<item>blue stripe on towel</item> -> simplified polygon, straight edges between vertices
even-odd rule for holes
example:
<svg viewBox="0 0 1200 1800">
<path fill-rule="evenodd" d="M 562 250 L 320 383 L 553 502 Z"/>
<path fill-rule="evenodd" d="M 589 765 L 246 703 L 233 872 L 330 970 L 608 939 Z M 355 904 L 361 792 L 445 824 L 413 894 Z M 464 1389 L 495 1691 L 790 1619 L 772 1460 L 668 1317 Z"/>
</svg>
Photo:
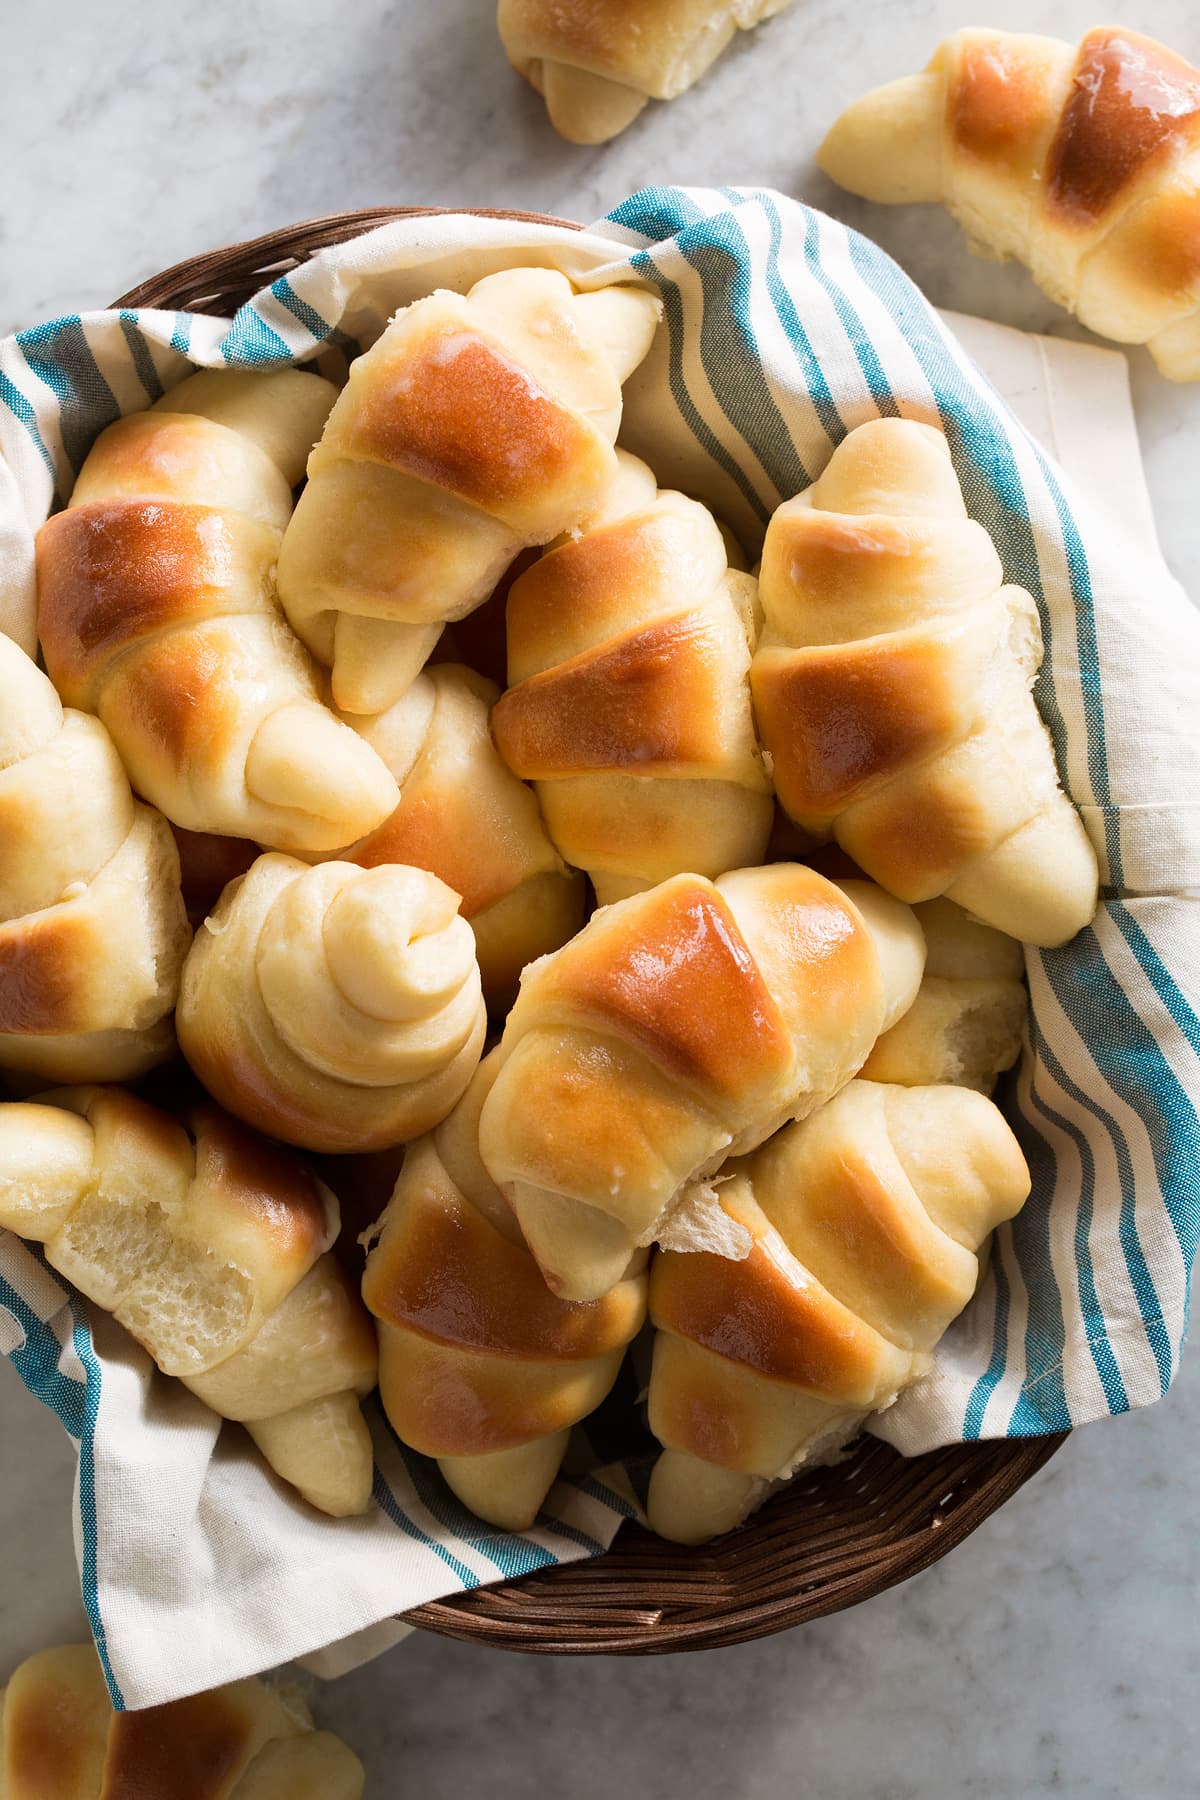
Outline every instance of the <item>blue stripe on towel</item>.
<svg viewBox="0 0 1200 1800">
<path fill-rule="evenodd" d="M 802 382 L 811 400 L 820 423 L 835 444 L 845 435 L 845 427 L 793 297 L 782 278 L 780 263 L 783 229 L 778 209 L 765 194 L 760 200 L 770 233 L 770 245 L 767 256 L 765 273 L 767 287 L 775 313 L 797 357 Z"/>
<path fill-rule="evenodd" d="M 13 1286 L 0 1275 L 0 1303 L 19 1324 L 26 1340 L 10 1357 L 25 1387 L 53 1410 L 72 1439 L 78 1442 L 84 1433 L 86 1414 L 85 1385 L 59 1368 L 63 1348 L 51 1327 L 32 1310 Z"/>
<path fill-rule="evenodd" d="M 1190 1268 L 1200 1234 L 1200 1115 L 1163 1052 L 1108 965 L 1093 929 L 1068 948 L 1088 959 L 1080 970 L 1072 968 L 1070 988 L 1059 999 L 1071 1010 L 1088 1052 L 1110 1090 L 1141 1116 L 1153 1156 L 1158 1183 L 1184 1259 Z M 1194 1049 L 1200 1052 L 1200 1027 L 1133 915 L 1121 902 L 1107 902 L 1108 909 L 1166 1007 Z M 1161 1320 L 1161 1309 L 1138 1245 L 1143 1275 L 1135 1284 L 1148 1326 Z M 1136 1243 L 1132 1168 L 1122 1214 L 1129 1213 L 1131 1238 Z"/>
<path fill-rule="evenodd" d="M 295 359 L 285 340 L 275 332 L 250 303 L 240 308 L 230 329 L 222 341 L 221 351 L 227 366 L 251 369 L 290 367 Z"/>
<path fill-rule="evenodd" d="M 77 471 L 100 430 L 121 416 L 117 401 L 100 370 L 89 345 L 79 315 L 69 315 L 16 334 L 14 339 L 32 372 L 56 394 L 60 411 L 59 426 L 64 452 L 72 468 Z"/>
<path fill-rule="evenodd" d="M 820 255 L 821 214 L 809 211 L 804 236 L 804 255 L 812 277 L 828 296 L 856 359 L 875 405 L 881 416 L 898 416 L 899 410 L 890 381 L 861 317 L 847 291 L 825 267 Z M 857 234 L 846 234 L 852 238 Z"/>
<path fill-rule="evenodd" d="M 575 1485 L 579 1486 L 580 1491 L 619 1513 L 625 1519 L 632 1519 L 637 1517 L 636 1510 L 627 1498 L 606 1485 L 599 1483 L 591 1474 L 576 1478 Z"/>
<path fill-rule="evenodd" d="M 403 1509 L 383 1475 L 376 1469 L 372 1491 L 374 1500 L 400 1530 L 444 1562 L 455 1576 L 461 1588 L 468 1589 L 480 1585 L 478 1576 L 445 1546 L 439 1543 L 419 1527 Z"/>
<path fill-rule="evenodd" d="M 311 335 L 316 343 L 324 342 L 332 336 L 335 328 L 293 290 L 287 276 L 280 276 L 271 286 L 269 291 Z"/>
<path fill-rule="evenodd" d="M 0 400 L 24 427 L 38 452 L 44 461 L 53 481 L 57 484 L 57 473 L 52 456 L 43 439 L 38 425 L 36 411 L 28 399 L 4 373 L 0 371 Z"/>
<path fill-rule="evenodd" d="M 101 1365 L 95 1352 L 88 1323 L 77 1303 L 72 1300 L 73 1344 L 87 1375 L 85 1413 L 80 1445 L 78 1499 L 82 1541 L 81 1574 L 82 1598 L 114 1708 L 124 1710 L 124 1697 L 110 1662 L 99 1594 L 98 1563 L 98 1525 L 95 1471 L 95 1441 L 102 1385 Z"/>
<path fill-rule="evenodd" d="M 669 386 L 680 414 L 700 445 L 733 481 L 756 514 L 765 521 L 767 512 L 753 485 L 740 468 L 732 455 L 711 430 L 698 410 L 689 391 L 684 373 L 685 328 L 683 302 L 678 284 L 659 268 L 648 252 L 638 251 L 630 258 L 633 270 L 656 285 L 662 298 L 668 333 Z"/>
<path fill-rule="evenodd" d="M 1098 1299 L 1089 1238 L 1095 1210 L 1096 1172 L 1094 1149 L 1085 1131 L 1049 1105 L 1040 1095 L 1034 1094 L 1033 1102 L 1075 1145 L 1080 1158 L 1081 1180 L 1075 1223 L 1074 1243 L 1080 1304 L 1086 1338 L 1111 1412 L 1120 1413 L 1129 1408 L 1125 1386 L 1105 1333 L 1104 1315 Z M 1113 1147 L 1124 1198 L 1132 1207 L 1132 1166 L 1127 1143 L 1110 1115 L 1088 1099 L 1070 1077 L 1032 1016 L 1029 1031 L 1037 1054 L 1060 1089 L 1107 1128 Z M 1120 1234 L 1131 1283 L 1138 1292 L 1137 1267 L 1145 1274 L 1144 1262 L 1123 1203 Z M 1127 1231 L 1133 1238 L 1132 1246 L 1127 1240 Z M 1158 1312 L 1156 1294 L 1152 1303 Z"/>
<path fill-rule="evenodd" d="M 559 1560 L 549 1551 L 532 1541 L 484 1524 L 454 1496 L 431 1461 L 402 1446 L 405 1464 L 419 1499 L 426 1510 L 458 1539 L 492 1563 L 501 1578 L 512 1579 L 555 1563 Z"/>
<path fill-rule="evenodd" d="M 971 1441 L 979 1438 L 988 1404 L 1006 1369 L 1010 1304 L 1010 1287 L 999 1251 L 999 1232 L 990 1260 L 995 1292 L 992 1351 L 988 1367 L 977 1381 L 968 1399 L 964 1414 L 962 1430 L 964 1440 Z M 1001 1230 L 1007 1235 L 1011 1228 L 1005 1225 Z"/>
<path fill-rule="evenodd" d="M 138 312 L 127 309 L 119 313 L 123 337 L 138 377 L 150 404 L 162 397 L 163 389 L 159 375 L 146 340 L 138 328 Z"/>
<path fill-rule="evenodd" d="M 780 497 L 789 497 L 807 487 L 812 479 L 798 456 L 793 438 L 764 377 L 751 316 L 749 248 L 740 224 L 732 214 L 719 215 L 679 234 L 677 244 L 681 255 L 700 277 L 704 301 L 699 333 L 700 357 L 711 389 L 727 420 L 751 445 Z M 760 501 L 756 509 L 765 518 Z"/>
</svg>

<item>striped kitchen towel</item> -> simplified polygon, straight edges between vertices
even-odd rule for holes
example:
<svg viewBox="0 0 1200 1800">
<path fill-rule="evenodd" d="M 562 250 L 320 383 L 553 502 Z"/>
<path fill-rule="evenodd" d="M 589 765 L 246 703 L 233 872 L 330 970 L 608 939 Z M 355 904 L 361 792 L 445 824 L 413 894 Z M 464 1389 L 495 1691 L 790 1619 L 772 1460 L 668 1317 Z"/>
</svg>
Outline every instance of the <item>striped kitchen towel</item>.
<svg viewBox="0 0 1200 1800">
<path fill-rule="evenodd" d="M 1065 949 L 1028 955 L 1033 1013 L 1013 1106 L 1035 1180 L 1032 1201 L 1000 1235 L 982 1290 L 945 1342 L 936 1370 L 878 1423 L 881 1433 L 910 1453 L 958 1439 L 1052 1432 L 1158 1399 L 1179 1366 L 1200 1213 L 1200 624 L 1147 539 L 1132 532 L 1120 504 L 1097 508 L 1037 446 L 906 278 L 881 251 L 829 219 L 770 192 L 652 189 L 634 196 L 589 233 L 459 215 L 400 220 L 277 278 L 231 321 L 152 311 L 100 313 L 61 320 L 0 342 L 0 627 L 32 645 L 32 537 L 100 429 L 118 414 L 146 404 L 196 366 L 267 367 L 309 360 L 335 373 L 399 306 L 436 286 L 460 287 L 513 262 L 557 266 L 587 287 L 638 280 L 662 295 L 665 317 L 650 356 L 628 385 L 622 440 L 654 464 L 661 481 L 704 496 L 752 547 L 776 503 L 809 484 L 846 431 L 879 414 L 938 421 L 947 433 L 970 510 L 996 540 L 1008 575 L 1037 598 L 1047 654 L 1037 692 L 1064 774 L 1102 860 L 1103 901 L 1095 922 Z M 378 1417 L 376 1507 L 362 1521 L 321 1521 L 275 1485 L 241 1438 L 175 1385 L 152 1377 L 146 1359 L 115 1326 L 69 1297 L 34 1252 L 0 1237 L 0 1345 L 79 1443 L 78 1542 L 85 1597 L 117 1703 L 150 1704 L 305 1653 L 445 1592 L 601 1549 L 629 1507 L 616 1478 L 593 1475 L 560 1483 L 537 1530 L 519 1538 L 485 1530 L 458 1507 L 422 1459 L 402 1455 Z M 1113 436 L 1112 448 L 1138 480 L 1135 449 Z"/>
</svg>

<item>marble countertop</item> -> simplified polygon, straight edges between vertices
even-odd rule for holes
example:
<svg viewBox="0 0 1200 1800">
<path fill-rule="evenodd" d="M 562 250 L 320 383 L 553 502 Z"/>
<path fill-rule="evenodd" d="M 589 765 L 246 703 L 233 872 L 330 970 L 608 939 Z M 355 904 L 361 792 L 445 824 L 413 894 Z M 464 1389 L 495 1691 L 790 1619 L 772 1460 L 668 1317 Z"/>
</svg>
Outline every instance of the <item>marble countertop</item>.
<svg viewBox="0 0 1200 1800">
<path fill-rule="evenodd" d="M 445 1800 L 484 1785 L 494 1800 L 570 1792 L 574 1800 L 786 1797 L 805 1792 L 830 1800 L 1004 1800 L 1054 1794 L 1156 1800 L 1188 1791 L 1200 1753 L 1194 1694 L 1200 1549 L 1192 1518 L 1200 1464 L 1200 1366 L 1193 1360 L 1165 1405 L 1079 1433 L 1042 1474 L 965 1545 L 923 1576 L 861 1608 L 754 1646 L 666 1660 L 530 1660 L 419 1637 L 318 1695 L 321 1717 L 356 1743 L 372 1771 L 371 1795 Z M 590 220 L 648 181 L 769 184 L 825 207 L 883 242 L 936 303 L 1056 335 L 1087 336 L 1038 294 L 1023 271 L 969 258 L 956 227 L 937 209 L 876 209 L 840 194 L 814 170 L 811 151 L 841 103 L 866 86 L 921 65 L 940 37 L 965 19 L 948 0 L 808 0 L 736 46 L 701 87 L 670 107 L 653 107 L 613 146 L 578 150 L 553 136 L 540 103 L 507 69 L 493 32 L 491 0 L 359 0 L 341 13 L 312 1 L 223 0 L 181 12 L 142 0 L 107 9 L 67 0 L 60 7 L 5 9 L 6 91 L 0 134 L 0 332 L 106 302 L 140 278 L 187 255 L 327 211 L 402 202 L 516 206 Z M 58 1425 L 26 1398 L 11 1367 L 0 1363 L 0 1530 L 8 1552 L 0 1597 L 0 1680 L 21 1655 L 82 1628 L 68 1518 L 72 1457 Z M 1150 486 L 1166 557 L 1193 597 L 1200 597 L 1200 536 L 1194 527 L 1200 388 L 1172 388 L 1134 351 L 1130 367 Z M 1129 0 L 1120 17 L 1200 60 L 1200 17 L 1192 0 Z M 1082 0 L 1006 0 L 1004 24 L 1076 35 L 1097 20 Z"/>
</svg>

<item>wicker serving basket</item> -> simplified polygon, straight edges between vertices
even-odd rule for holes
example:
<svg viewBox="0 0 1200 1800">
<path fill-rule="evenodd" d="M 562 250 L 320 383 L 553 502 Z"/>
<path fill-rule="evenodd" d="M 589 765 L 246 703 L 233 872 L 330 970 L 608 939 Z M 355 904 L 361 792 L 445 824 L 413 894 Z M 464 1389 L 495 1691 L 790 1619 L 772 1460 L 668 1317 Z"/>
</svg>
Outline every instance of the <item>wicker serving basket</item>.
<svg viewBox="0 0 1200 1800">
<path fill-rule="evenodd" d="M 1048 1461 L 1065 1439 L 1057 1437 L 956 1446 L 918 1458 L 905 1459 L 881 1443 L 864 1436 L 842 1463 L 793 1482 L 740 1529 L 702 1550 L 680 1549 L 635 1526 L 624 1528 L 614 1548 L 602 1557 L 428 1603 L 407 1615 L 409 1623 L 441 1634 L 512 1650 L 552 1654 L 651 1654 L 732 1646 L 859 1603 L 931 1565 L 969 1535 Z M 141 283 L 114 303 L 118 306 L 169 307 L 227 316 L 269 280 L 300 265 L 317 252 L 401 216 L 431 215 L 446 209 L 399 207 L 340 214 L 307 222 L 190 259 Z M 486 216 L 567 225 L 539 214 L 462 209 Z"/>
</svg>

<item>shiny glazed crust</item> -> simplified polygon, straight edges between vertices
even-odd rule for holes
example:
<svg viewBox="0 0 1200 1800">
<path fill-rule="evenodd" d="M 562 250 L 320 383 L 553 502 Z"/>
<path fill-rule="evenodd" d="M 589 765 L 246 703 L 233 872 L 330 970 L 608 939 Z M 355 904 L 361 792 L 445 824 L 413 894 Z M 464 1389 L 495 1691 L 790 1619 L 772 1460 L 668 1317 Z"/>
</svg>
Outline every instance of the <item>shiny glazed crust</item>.
<svg viewBox="0 0 1200 1800">
<path fill-rule="evenodd" d="M 69 506 L 42 526 L 37 542 L 39 631 L 49 674 L 68 702 L 96 713 L 105 722 L 139 791 L 186 830 L 234 835 L 307 851 L 331 849 L 374 827 L 396 802 L 395 785 L 370 749 L 322 705 L 314 664 L 287 626 L 275 598 L 274 568 L 291 506 L 290 478 L 334 398 L 332 385 L 309 373 L 290 370 L 266 376 L 214 371 L 190 377 L 149 411 L 120 419 L 102 433 L 83 464 Z"/>
<path fill-rule="evenodd" d="M 1200 377 L 1200 72 L 1165 46 L 1124 27 L 1102 26 L 1088 32 L 1076 50 L 1060 39 L 984 30 L 965 30 L 945 40 L 922 75 L 902 79 L 863 97 L 837 121 L 820 152 L 822 166 L 846 187 L 882 201 L 943 200 L 984 253 L 1024 261 L 1043 290 L 1097 332 L 1121 342 L 1147 343 L 1164 374 L 1183 381 Z"/>
<path fill-rule="evenodd" d="M 581 295 L 563 275 L 551 270 L 511 269 L 486 277 L 465 295 L 439 290 L 402 310 L 370 349 L 357 360 L 309 462 L 309 482 L 281 546 L 278 590 L 293 627 L 331 672 L 334 699 L 347 714 L 381 713 L 406 691 L 447 621 L 465 617 L 486 599 L 518 552 L 575 526 L 595 505 L 612 476 L 623 379 L 645 355 L 658 315 L 658 302 L 628 287 Z"/>
<path fill-rule="evenodd" d="M 860 426 L 841 442 L 817 484 L 779 509 L 767 529 L 760 585 L 766 623 L 751 675 L 758 722 L 781 804 L 801 828 L 819 838 L 833 836 L 863 870 L 910 904 L 946 894 L 981 920 L 1025 942 L 1051 946 L 1065 942 L 1091 918 L 1097 901 L 1098 865 L 1079 817 L 1059 786 L 1053 748 L 1029 691 L 1041 659 L 1040 627 L 1032 600 L 1025 590 L 1003 584 L 1003 570 L 986 532 L 969 520 L 942 432 L 912 421 L 878 420 Z"/>
<path fill-rule="evenodd" d="M 434 1135 L 411 1145 L 364 1276 L 363 1297 L 379 1324 L 381 1398 L 393 1427 L 404 1442 L 439 1459 L 450 1485 L 484 1518 L 512 1526 L 531 1523 L 560 1464 L 569 1428 L 599 1404 L 615 1379 L 626 1347 L 645 1317 L 646 1281 L 640 1272 L 629 1273 L 604 1297 L 582 1305 L 552 1295 L 478 1155 L 478 1118 L 499 1066 L 495 1053 L 482 1064 L 460 1106 Z"/>
<path fill-rule="evenodd" d="M 927 1367 L 936 1343 L 976 1290 L 979 1251 L 994 1227 L 1015 1214 L 1028 1194 L 1030 1175 L 1003 1116 L 981 1095 L 953 1087 L 901 1088 L 856 1079 L 821 1108 L 727 1171 L 720 1202 L 749 1232 L 750 1252 L 742 1261 L 664 1251 L 655 1259 L 649 1309 L 658 1331 L 650 1390 L 650 1425 L 667 1450 L 650 1487 L 650 1522 L 667 1536 L 694 1542 L 727 1528 L 763 1497 L 768 1483 L 853 1437 L 866 1415 L 887 1404 Z"/>
<path fill-rule="evenodd" d="M 511 686 L 492 714 L 495 742 L 514 773 L 535 782 L 551 834 L 566 859 L 589 872 L 602 903 L 684 871 L 711 875 L 762 861 L 770 825 L 770 796 L 752 718 L 747 674 L 756 624 L 754 581 L 729 569 L 719 527 L 705 508 L 679 494 L 659 490 L 647 465 L 620 451 L 618 485 L 599 513 L 516 580 L 506 602 Z"/>
<path fill-rule="evenodd" d="M 925 952 L 908 910 L 878 896 L 886 918 L 868 923 L 855 900 L 809 868 L 781 864 L 726 876 L 716 883 L 686 875 L 600 911 L 571 944 L 527 973 L 497 1053 L 498 1073 L 482 1111 L 479 1142 L 484 1163 L 511 1205 L 551 1287 L 568 1299 L 596 1298 L 618 1279 L 634 1250 L 655 1238 L 692 1183 L 701 1182 L 695 1201 L 711 1213 L 711 1195 L 702 1182 L 730 1150 L 750 1148 L 789 1117 L 816 1104 L 853 1075 L 881 1029 L 912 1001 Z"/>
</svg>

